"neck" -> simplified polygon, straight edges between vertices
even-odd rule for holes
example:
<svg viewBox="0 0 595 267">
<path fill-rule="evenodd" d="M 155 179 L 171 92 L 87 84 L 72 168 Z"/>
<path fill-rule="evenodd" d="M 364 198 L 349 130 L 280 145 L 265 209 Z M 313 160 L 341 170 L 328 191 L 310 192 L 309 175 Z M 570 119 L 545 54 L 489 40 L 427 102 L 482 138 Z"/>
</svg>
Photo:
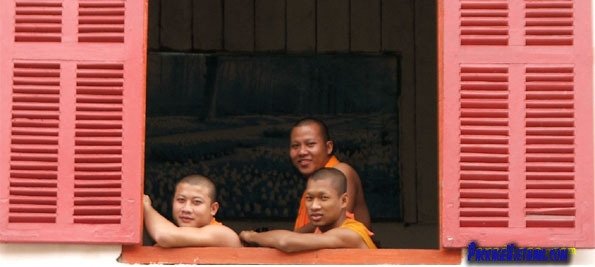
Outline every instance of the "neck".
<svg viewBox="0 0 595 267">
<path fill-rule="evenodd" d="M 323 233 L 329 230 L 340 227 L 347 218 L 345 214 L 346 214 L 346 211 L 344 210 L 341 211 L 341 215 L 334 223 L 327 225 L 317 227 L 321 230 L 319 231 L 323 232 Z"/>
</svg>

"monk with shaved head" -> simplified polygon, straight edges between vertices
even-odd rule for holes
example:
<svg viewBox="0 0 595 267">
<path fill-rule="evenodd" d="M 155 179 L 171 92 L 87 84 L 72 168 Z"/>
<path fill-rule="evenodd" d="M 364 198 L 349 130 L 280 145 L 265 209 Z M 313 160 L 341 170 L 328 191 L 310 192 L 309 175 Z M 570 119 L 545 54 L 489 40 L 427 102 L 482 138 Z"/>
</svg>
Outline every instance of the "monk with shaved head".
<svg viewBox="0 0 595 267">
<path fill-rule="evenodd" d="M 355 169 L 345 162 L 340 162 L 338 158 L 334 155 L 334 143 L 330 137 L 328 127 L 322 120 L 312 117 L 307 117 L 296 122 L 291 131 L 290 138 L 290 147 L 289 154 L 294 167 L 306 178 L 321 168 L 334 168 L 341 171 L 345 176 L 347 180 L 347 191 L 349 195 L 346 211 L 349 218 L 353 218 L 361 222 L 369 228 L 371 227 L 371 221 L 370 216 L 365 198 L 361 180 Z M 305 193 L 301 198 L 297 216 L 294 225 L 294 231 L 306 233 L 312 233 L 316 228 L 311 224 L 305 208 Z"/>
<path fill-rule="evenodd" d="M 216 201 L 217 197 L 217 193 L 215 185 L 211 180 L 204 176 L 200 175 L 190 175 L 183 178 L 177 183 L 172 206 L 173 217 L 175 224 L 169 221 L 153 208 L 149 196 L 145 195 L 143 203 L 144 209 L 144 220 L 146 229 L 149 234 L 156 242 L 156 246 L 167 247 L 241 247 L 241 243 L 236 233 L 230 228 L 221 224 L 214 218 L 219 208 L 219 203 Z"/>
<path fill-rule="evenodd" d="M 362 223 L 347 217 L 346 212 L 349 196 L 347 192 L 347 181 L 345 175 L 340 171 L 334 168 L 323 168 L 314 172 L 308 180 L 305 192 L 305 202 L 307 213 L 312 224 L 317 230 L 313 233 L 303 233 L 286 230 L 275 230 L 258 233 L 254 231 L 241 231 L 240 238 L 246 243 L 252 245 L 276 248 L 286 252 L 292 252 L 321 249 L 340 248 L 351 248 L 372 249 L 376 248 L 369 231 Z"/>
</svg>

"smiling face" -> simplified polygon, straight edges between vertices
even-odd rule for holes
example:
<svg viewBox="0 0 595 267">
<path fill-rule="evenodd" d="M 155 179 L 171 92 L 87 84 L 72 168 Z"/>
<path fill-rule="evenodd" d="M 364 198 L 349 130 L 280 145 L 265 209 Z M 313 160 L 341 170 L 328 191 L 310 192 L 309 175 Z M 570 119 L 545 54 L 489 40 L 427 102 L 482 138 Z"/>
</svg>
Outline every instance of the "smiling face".
<svg viewBox="0 0 595 267">
<path fill-rule="evenodd" d="M 305 193 L 306 197 L 306 208 L 310 219 L 313 225 L 320 228 L 321 231 L 324 232 L 340 226 L 343 221 L 340 219 L 344 216 L 347 205 L 347 194 L 345 193 L 339 194 L 331 179 L 309 179 Z"/>
<path fill-rule="evenodd" d="M 201 227 L 209 224 L 216 213 L 219 207 L 218 203 L 213 201 L 210 196 L 209 188 L 205 186 L 189 184 L 185 182 L 181 182 L 176 187 L 173 203 L 173 217 L 177 225 L 181 227 Z"/>
<path fill-rule="evenodd" d="M 325 140 L 321 132 L 321 127 L 315 123 L 311 123 L 305 125 L 297 126 L 292 129 L 290 139 L 290 157 L 294 166 L 297 168 L 304 177 L 308 177 L 317 170 L 324 167 L 330 158 L 333 148 L 333 141 Z"/>
</svg>

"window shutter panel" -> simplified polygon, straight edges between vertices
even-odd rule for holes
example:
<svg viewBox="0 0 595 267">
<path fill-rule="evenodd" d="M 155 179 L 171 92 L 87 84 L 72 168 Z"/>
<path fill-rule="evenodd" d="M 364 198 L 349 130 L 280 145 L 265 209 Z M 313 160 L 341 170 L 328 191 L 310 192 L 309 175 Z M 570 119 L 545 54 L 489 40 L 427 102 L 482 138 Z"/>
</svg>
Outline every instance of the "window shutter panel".
<svg viewBox="0 0 595 267">
<path fill-rule="evenodd" d="M 0 242 L 98 243 L 136 244 L 141 242 L 142 225 L 141 206 L 144 147 L 144 104 L 146 41 L 146 0 L 9 0 L 0 2 L 0 87 Z"/>
<path fill-rule="evenodd" d="M 511 243 L 525 247 L 594 247 L 593 109 L 591 21 L 591 1 L 567 0 L 462 0 L 452 1 L 443 1 L 442 40 L 441 135 L 440 162 L 441 166 L 442 228 L 441 240 L 444 247 L 466 247 L 472 240 L 485 247 L 501 247 Z"/>
</svg>

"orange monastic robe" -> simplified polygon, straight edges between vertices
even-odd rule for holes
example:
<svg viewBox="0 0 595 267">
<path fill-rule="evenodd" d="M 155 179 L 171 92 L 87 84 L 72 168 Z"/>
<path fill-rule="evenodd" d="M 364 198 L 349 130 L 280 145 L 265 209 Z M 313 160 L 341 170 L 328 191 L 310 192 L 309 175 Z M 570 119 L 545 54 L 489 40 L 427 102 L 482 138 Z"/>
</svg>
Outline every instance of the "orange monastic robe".
<svg viewBox="0 0 595 267">
<path fill-rule="evenodd" d="M 308 216 L 306 208 L 306 204 L 305 191 L 301 199 L 297 217 L 295 223 L 294 227 L 294 231 L 297 230 L 310 222 L 309 216 Z M 325 167 L 327 168 L 331 168 L 335 166 L 341 162 L 334 156 L 332 156 L 326 164 Z M 351 214 L 351 218 L 353 218 L 353 214 L 349 213 L 347 214 Z"/>
<path fill-rule="evenodd" d="M 222 225 L 222 223 L 216 220 L 214 216 L 209 224 L 210 225 Z"/>
<path fill-rule="evenodd" d="M 348 228 L 354 231 L 359 235 L 361 236 L 363 240 L 366 244 L 369 249 L 377 249 L 377 248 L 371 237 L 371 233 L 364 224 L 360 222 L 353 219 L 347 218 L 342 224 L 340 227 L 343 228 Z M 317 227 L 318 232 L 320 232 Z"/>
</svg>

